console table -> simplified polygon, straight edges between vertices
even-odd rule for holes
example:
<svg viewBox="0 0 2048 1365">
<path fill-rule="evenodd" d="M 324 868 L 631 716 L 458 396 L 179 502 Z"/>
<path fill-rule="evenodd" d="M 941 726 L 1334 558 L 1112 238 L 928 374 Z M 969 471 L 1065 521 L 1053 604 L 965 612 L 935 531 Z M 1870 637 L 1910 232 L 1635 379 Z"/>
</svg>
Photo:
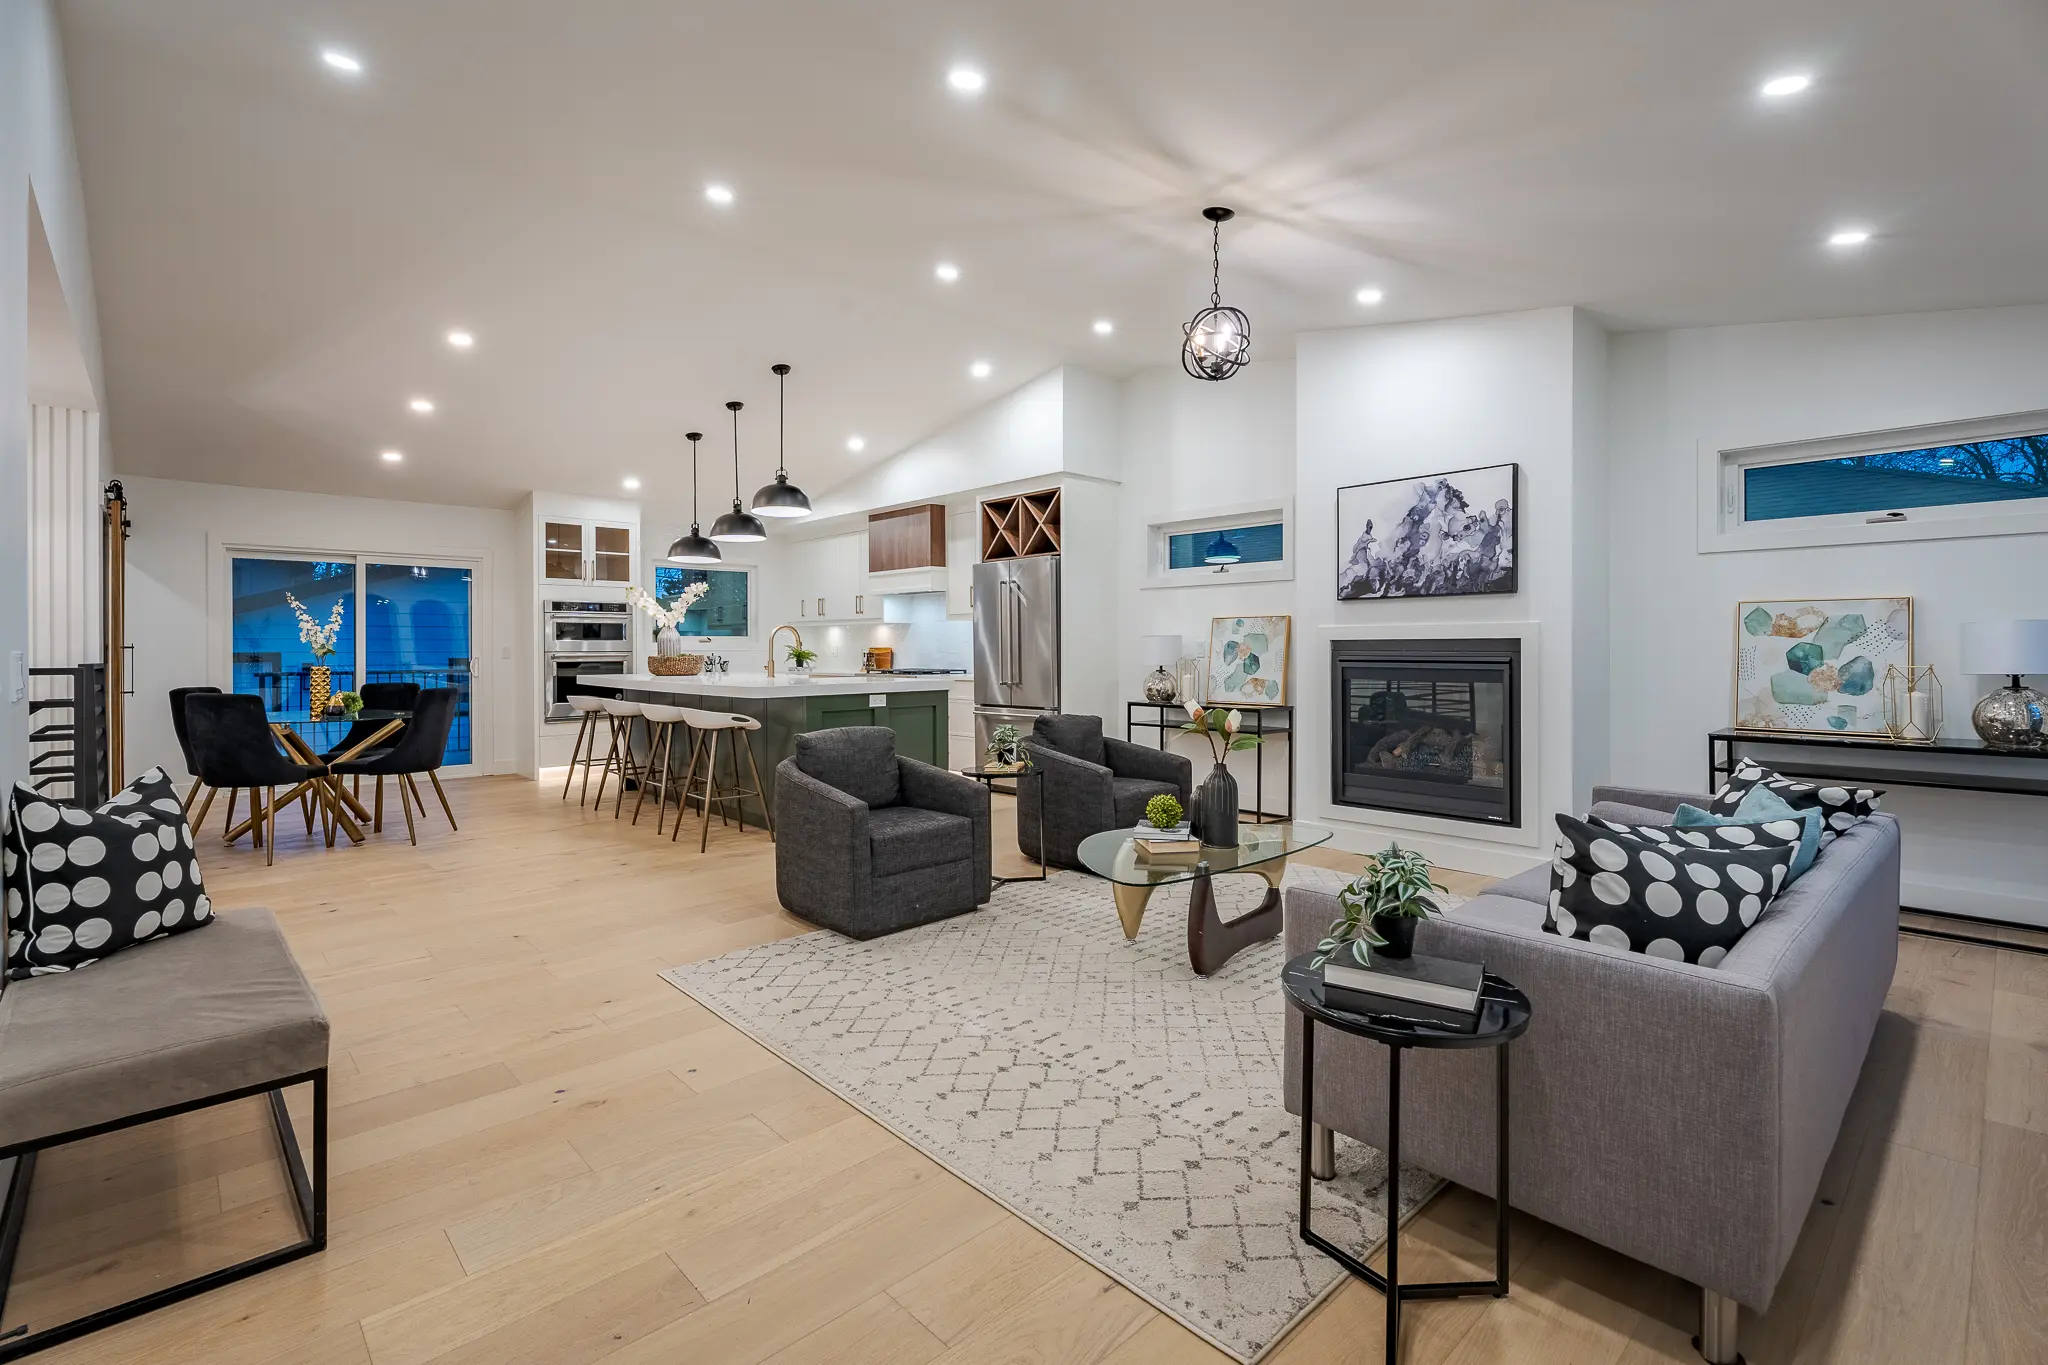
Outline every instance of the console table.
<svg viewBox="0 0 2048 1365">
<path fill-rule="evenodd" d="M 1294 709 L 1290 704 L 1258 707 L 1238 706 L 1243 720 L 1242 732 L 1261 737 L 1262 741 L 1255 751 L 1254 807 L 1249 813 L 1256 822 L 1285 821 L 1294 819 L 1295 761 L 1293 725 Z M 1187 714 L 1184 704 L 1129 701 L 1126 710 L 1126 741 L 1134 742 L 1134 731 L 1143 727 L 1158 731 L 1157 748 L 1165 751 L 1170 733 L 1178 731 Z M 1286 813 L 1280 814 L 1265 811 L 1263 797 L 1264 739 L 1269 737 L 1287 739 Z M 1138 718 L 1139 711 L 1152 711 L 1153 719 Z"/>
<path fill-rule="evenodd" d="M 1733 771 L 1747 746 L 1761 746 L 1802 751 L 1802 758 L 1792 762 L 1774 760 L 1768 765 L 1786 776 L 1882 787 L 1913 787 L 2029 797 L 2048 797 L 2048 749 L 2008 750 L 1991 748 L 1972 736 L 1953 736 L 1920 743 L 1896 742 L 1874 735 L 1826 735 L 1723 727 L 1708 734 L 1708 791 L 1716 790 Z M 2039 928 L 2003 920 L 1901 907 L 1919 914 L 1933 914 L 1961 922 L 2022 928 Z M 1970 943 L 1990 942 L 1987 938 L 1908 926 L 1906 932 Z M 1936 761 L 1909 766 L 1896 761 L 1903 754 L 1929 755 Z M 1970 760 L 1994 760 L 1996 769 L 1975 770 Z M 1996 946 L 2027 951 L 2024 947 L 2000 941 Z"/>
</svg>

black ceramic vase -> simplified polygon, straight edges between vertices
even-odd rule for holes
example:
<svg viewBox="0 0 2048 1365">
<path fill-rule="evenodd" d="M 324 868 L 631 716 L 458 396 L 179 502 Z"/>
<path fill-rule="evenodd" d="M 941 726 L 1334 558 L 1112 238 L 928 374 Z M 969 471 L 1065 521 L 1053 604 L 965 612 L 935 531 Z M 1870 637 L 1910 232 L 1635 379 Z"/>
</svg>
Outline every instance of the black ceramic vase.
<svg viewBox="0 0 2048 1365">
<path fill-rule="evenodd" d="M 1235 778 L 1220 761 L 1194 793 L 1191 820 L 1193 832 L 1203 845 L 1214 847 L 1235 847 L 1237 843 L 1238 809 L 1238 788 Z"/>
<path fill-rule="evenodd" d="M 1385 945 L 1371 950 L 1374 955 L 1397 960 L 1409 958 L 1413 951 L 1414 937 L 1418 920 L 1410 917 L 1387 917 L 1373 920 L 1373 930 L 1386 941 Z"/>
</svg>

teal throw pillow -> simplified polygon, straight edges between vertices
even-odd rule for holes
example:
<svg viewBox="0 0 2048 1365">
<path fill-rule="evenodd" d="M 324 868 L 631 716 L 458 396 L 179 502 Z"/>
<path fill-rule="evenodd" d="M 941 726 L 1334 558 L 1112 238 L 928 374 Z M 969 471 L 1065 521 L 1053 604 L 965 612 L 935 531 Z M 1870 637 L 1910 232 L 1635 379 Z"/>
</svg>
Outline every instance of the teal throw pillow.
<svg viewBox="0 0 2048 1365">
<path fill-rule="evenodd" d="M 1795 809 L 1769 788 L 1759 785 L 1750 789 L 1732 814 L 1718 815 L 1687 804 L 1680 804 L 1673 818 L 1674 828 L 1694 828 L 1742 824 L 1764 824 L 1782 821 L 1798 821 L 1803 827 L 1799 847 L 1788 874 L 1787 885 L 1791 885 L 1814 864 L 1824 823 L 1823 813 L 1819 808 Z"/>
</svg>

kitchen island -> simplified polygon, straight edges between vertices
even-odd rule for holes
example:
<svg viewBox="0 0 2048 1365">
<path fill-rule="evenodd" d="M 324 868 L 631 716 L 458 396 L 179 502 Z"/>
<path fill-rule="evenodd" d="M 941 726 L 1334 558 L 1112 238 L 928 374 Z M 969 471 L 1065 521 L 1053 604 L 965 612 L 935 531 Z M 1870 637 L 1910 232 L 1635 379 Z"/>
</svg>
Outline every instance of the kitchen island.
<svg viewBox="0 0 2048 1365">
<path fill-rule="evenodd" d="M 772 803 L 776 765 L 794 754 L 797 734 L 854 725 L 882 725 L 895 731 L 898 754 L 943 767 L 947 763 L 949 677 L 873 675 L 756 677 L 752 678 L 634 674 L 604 679 L 603 688 L 615 687 L 628 700 L 744 715 L 761 722 L 751 739 L 764 790 Z M 745 803 L 749 824 L 763 819 L 760 805 L 751 798 Z M 741 764 L 742 785 L 751 785 L 751 776 Z M 679 774 L 684 758 L 679 747 L 677 762 Z"/>
</svg>

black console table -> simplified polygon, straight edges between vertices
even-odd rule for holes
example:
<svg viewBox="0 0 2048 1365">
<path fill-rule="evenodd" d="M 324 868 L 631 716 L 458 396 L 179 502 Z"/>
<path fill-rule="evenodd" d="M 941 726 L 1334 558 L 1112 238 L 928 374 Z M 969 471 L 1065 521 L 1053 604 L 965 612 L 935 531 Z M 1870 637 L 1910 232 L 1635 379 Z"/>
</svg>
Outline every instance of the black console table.
<svg viewBox="0 0 2048 1365">
<path fill-rule="evenodd" d="M 1873 735 L 1827 735 L 1724 727 L 1708 735 L 1708 790 L 1715 790 L 1732 773 L 1747 746 L 1800 750 L 1809 756 L 1789 763 L 1775 759 L 1768 765 L 1786 776 L 1878 787 L 1909 787 L 2048 798 L 2048 748 L 2009 750 L 1990 748 L 1974 737 L 1951 736 L 1921 743 L 1897 742 Z M 1897 762 L 1901 754 L 1931 755 L 1937 759 L 1996 760 L 1996 770 L 1977 771 L 1970 763 L 1910 765 Z M 1917 914 L 1935 915 L 1962 923 L 2039 929 L 2035 926 L 1948 912 L 1901 907 Z M 1904 925 L 1904 932 L 1971 943 L 1994 943 L 1986 937 Z M 1993 946 L 2024 951 L 2048 951 L 2000 941 Z"/>
<path fill-rule="evenodd" d="M 1295 815 L 1295 792 L 1294 709 L 1290 704 L 1258 707 L 1238 706 L 1244 723 L 1242 732 L 1260 737 L 1262 741 L 1255 751 L 1254 807 L 1249 813 L 1256 822 L 1291 821 Z M 1157 730 L 1157 749 L 1167 750 L 1170 734 L 1178 731 L 1187 717 L 1185 706 L 1180 702 L 1164 703 L 1129 701 L 1126 710 L 1126 740 L 1133 742 L 1135 729 L 1148 728 Z M 1264 738 L 1287 739 L 1286 813 L 1280 814 L 1265 811 L 1263 795 Z M 1154 712 L 1152 720 L 1139 719 L 1137 713 L 1142 710 Z M 1197 773 L 1196 778 L 1198 785 L 1203 774 Z"/>
</svg>

